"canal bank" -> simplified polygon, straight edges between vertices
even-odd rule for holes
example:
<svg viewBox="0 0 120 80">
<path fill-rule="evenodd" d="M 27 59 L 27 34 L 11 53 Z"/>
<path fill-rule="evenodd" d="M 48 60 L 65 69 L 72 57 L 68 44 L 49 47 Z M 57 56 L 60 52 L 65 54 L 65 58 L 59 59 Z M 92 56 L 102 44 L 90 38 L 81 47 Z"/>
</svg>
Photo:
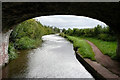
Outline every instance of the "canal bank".
<svg viewBox="0 0 120 80">
<path fill-rule="evenodd" d="M 95 45 L 91 45 L 93 50 L 95 54 L 96 61 L 93 61 L 87 58 L 83 58 L 83 56 L 79 53 L 78 49 L 79 51 L 79 48 L 74 46 L 74 50 L 76 54 L 76 57 L 80 63 L 82 63 L 87 70 L 93 75 L 96 80 L 102 80 L 100 79 L 105 80 L 114 79 L 119 80 L 119 76 L 112 72 L 107 68 L 99 62 L 99 60 L 103 60 L 102 63 L 104 63 L 108 64 L 109 61 L 113 63 L 109 64 L 109 65 L 111 65 L 107 67 L 114 68 L 112 69 L 114 70 L 114 71 L 120 68 L 115 68 L 114 67 L 118 66 L 117 67 L 120 65 L 115 63 L 117 62 L 115 62 L 109 59 L 112 59 L 107 57 L 109 56 L 103 55 L 104 54 L 100 53 L 100 51 Z M 72 44 L 73 42 L 73 40 L 69 40 L 68 37 L 63 35 L 64 38 L 68 38 L 66 39 L 71 42 Z M 106 59 L 108 61 L 106 62 Z M 119 71 L 120 70 L 116 71 L 119 72 Z M 112 67 L 110 66 L 112 65 Z"/>
<path fill-rule="evenodd" d="M 42 37 L 43 42 L 41 46 L 36 49 L 31 50 L 29 51 L 25 51 L 21 52 L 18 58 L 10 62 L 3 70 L 3 77 L 6 78 L 92 78 L 90 79 L 94 78 L 92 76 L 83 66 L 76 58 L 75 53 L 73 49 L 73 45 L 70 42 L 63 38 L 59 36 L 55 35 L 47 35 Z"/>
</svg>

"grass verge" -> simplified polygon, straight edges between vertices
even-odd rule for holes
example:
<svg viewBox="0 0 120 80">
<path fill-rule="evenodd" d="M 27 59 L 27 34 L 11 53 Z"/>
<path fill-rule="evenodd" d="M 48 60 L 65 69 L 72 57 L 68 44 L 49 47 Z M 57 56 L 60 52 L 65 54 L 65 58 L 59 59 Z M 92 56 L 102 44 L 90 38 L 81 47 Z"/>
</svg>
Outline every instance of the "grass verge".
<svg viewBox="0 0 120 80">
<path fill-rule="evenodd" d="M 77 48 L 79 53 L 83 56 L 81 57 L 92 59 L 90 60 L 95 60 L 95 56 L 94 58 L 95 55 L 93 51 L 91 46 L 84 40 L 79 38 L 79 37 L 70 36 L 66 36 L 69 41 L 73 42 L 74 49 L 75 48 Z"/>
<path fill-rule="evenodd" d="M 83 38 L 88 40 L 95 44 L 100 50 L 103 54 L 110 56 L 112 59 L 116 59 L 116 54 L 117 42 L 115 41 L 113 42 L 109 41 L 105 41 L 94 38 L 81 37 L 79 38 Z"/>
</svg>

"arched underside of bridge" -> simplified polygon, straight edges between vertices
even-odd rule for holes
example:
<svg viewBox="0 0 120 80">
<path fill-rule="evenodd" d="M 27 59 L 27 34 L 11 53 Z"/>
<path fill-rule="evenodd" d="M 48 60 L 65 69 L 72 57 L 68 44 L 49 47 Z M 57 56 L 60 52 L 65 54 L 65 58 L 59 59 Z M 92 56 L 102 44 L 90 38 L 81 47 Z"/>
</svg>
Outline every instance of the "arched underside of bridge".
<svg viewBox="0 0 120 80">
<path fill-rule="evenodd" d="M 109 2 L 104 3 L 100 3 L 80 2 L 25 2 L 20 2 L 8 3 L 4 2 L 6 3 L 2 3 L 2 23 L 3 27 L 2 30 L 5 31 L 11 28 L 12 28 L 19 23 L 28 19 L 41 16 L 54 15 L 71 15 L 84 16 L 100 20 L 100 21 L 104 22 L 108 25 L 118 34 L 120 33 L 120 26 L 119 28 L 120 19 L 119 21 L 120 15 L 120 4 L 119 2 L 115 2 L 107 3 Z M 119 37 L 119 41 L 120 43 L 120 39 Z M 119 47 L 120 49 L 120 46 L 118 46 Z M 120 44 L 119 42 L 118 44 Z"/>
</svg>

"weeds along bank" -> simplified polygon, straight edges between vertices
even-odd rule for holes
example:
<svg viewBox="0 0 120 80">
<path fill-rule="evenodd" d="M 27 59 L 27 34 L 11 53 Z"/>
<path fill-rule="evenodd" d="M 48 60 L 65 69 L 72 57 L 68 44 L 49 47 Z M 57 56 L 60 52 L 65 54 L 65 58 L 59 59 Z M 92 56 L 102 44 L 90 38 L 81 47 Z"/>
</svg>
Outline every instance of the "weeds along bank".
<svg viewBox="0 0 120 80">
<path fill-rule="evenodd" d="M 91 48 L 90 47 L 84 39 L 88 40 L 92 42 L 100 49 L 102 53 L 107 55 L 111 57 L 112 59 L 116 59 L 116 52 L 117 44 L 116 37 L 114 33 L 115 32 L 113 32 L 108 28 L 110 27 L 105 27 L 103 28 L 99 25 L 94 28 L 90 29 L 76 29 L 78 28 L 70 29 L 71 28 L 67 29 L 69 30 L 63 29 L 61 34 L 60 35 L 67 38 L 68 40 L 73 42 L 74 47 L 77 47 L 78 48 L 78 52 L 84 57 L 89 58 L 92 60 L 94 60 L 94 53 L 93 53 Z"/>
<path fill-rule="evenodd" d="M 50 27 L 48 26 L 44 26 L 39 22 L 33 19 L 29 19 L 31 20 L 27 20 L 21 23 L 14 28 L 13 31 L 10 36 L 10 41 L 8 51 L 10 61 L 11 60 L 17 58 L 17 50 L 32 49 L 37 47 L 41 44 L 42 40 L 41 38 L 44 34 L 45 35 L 56 33 L 60 31 L 59 29 L 55 27 L 55 28 Z"/>
<path fill-rule="evenodd" d="M 76 48 L 78 52 L 79 53 L 83 56 L 81 57 L 92 59 L 90 60 L 95 60 L 95 55 L 93 51 L 91 46 L 84 40 L 78 37 L 72 36 L 67 36 L 67 38 L 68 40 L 73 42 L 74 49 L 75 48 Z"/>
<path fill-rule="evenodd" d="M 92 60 L 95 60 L 95 55 L 93 51 L 91 46 L 84 40 L 78 37 L 72 36 L 67 35 L 63 33 L 60 33 L 60 36 L 67 38 L 69 41 L 73 43 L 74 50 L 81 54 L 83 58 L 88 58 Z"/>
</svg>

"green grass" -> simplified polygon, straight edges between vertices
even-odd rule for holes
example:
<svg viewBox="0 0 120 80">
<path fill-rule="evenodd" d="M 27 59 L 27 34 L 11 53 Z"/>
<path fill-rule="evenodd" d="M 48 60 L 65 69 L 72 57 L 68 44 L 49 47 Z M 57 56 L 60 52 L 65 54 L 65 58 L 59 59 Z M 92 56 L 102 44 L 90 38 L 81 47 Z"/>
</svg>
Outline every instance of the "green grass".
<svg viewBox="0 0 120 80">
<path fill-rule="evenodd" d="M 95 60 L 95 56 L 94 58 L 95 55 L 90 45 L 84 40 L 78 37 L 68 36 L 67 35 L 67 39 L 72 42 L 73 42 L 73 46 L 76 48 L 78 48 L 78 52 L 82 55 L 82 57 L 86 58 L 90 58 L 91 60 Z"/>
<path fill-rule="evenodd" d="M 117 58 L 116 57 L 116 53 L 117 43 L 116 41 L 112 42 L 108 41 L 110 42 L 101 40 L 94 38 L 93 38 L 79 37 L 82 38 L 86 39 L 92 42 L 100 49 L 102 53 L 109 56 L 113 59 Z"/>
<path fill-rule="evenodd" d="M 96 45 L 100 50 L 102 53 L 109 56 L 113 59 L 117 59 L 116 55 L 117 41 L 105 41 L 92 37 L 93 38 L 87 37 L 79 36 L 81 37 L 75 37 L 73 38 L 85 39 L 90 41 Z M 70 38 L 71 42 L 73 39 Z M 66 36 L 64 33 L 62 35 Z M 74 44 L 77 45 L 79 44 Z"/>
</svg>

